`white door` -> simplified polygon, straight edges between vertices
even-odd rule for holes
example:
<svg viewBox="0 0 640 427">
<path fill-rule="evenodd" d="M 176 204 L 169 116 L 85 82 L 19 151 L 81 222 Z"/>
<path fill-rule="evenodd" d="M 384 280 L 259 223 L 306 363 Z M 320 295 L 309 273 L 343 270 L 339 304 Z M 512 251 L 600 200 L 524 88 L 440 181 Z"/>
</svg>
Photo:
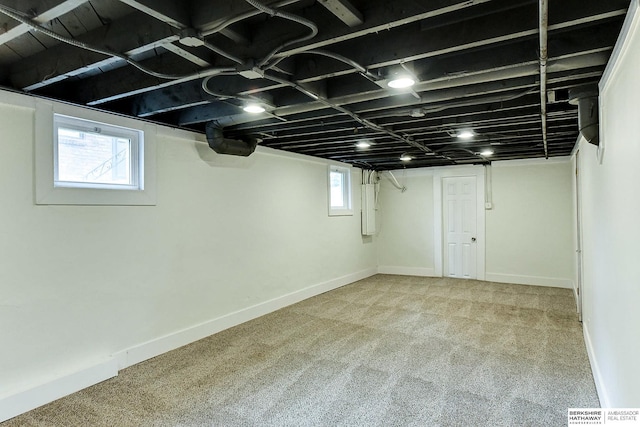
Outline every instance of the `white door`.
<svg viewBox="0 0 640 427">
<path fill-rule="evenodd" d="M 477 278 L 476 263 L 477 254 L 476 249 L 477 216 L 476 212 L 477 206 L 476 176 L 467 176 L 465 177 L 451 177 L 443 178 L 443 211 L 444 249 L 443 253 L 444 259 L 444 277 L 451 277 L 473 279 Z"/>
</svg>

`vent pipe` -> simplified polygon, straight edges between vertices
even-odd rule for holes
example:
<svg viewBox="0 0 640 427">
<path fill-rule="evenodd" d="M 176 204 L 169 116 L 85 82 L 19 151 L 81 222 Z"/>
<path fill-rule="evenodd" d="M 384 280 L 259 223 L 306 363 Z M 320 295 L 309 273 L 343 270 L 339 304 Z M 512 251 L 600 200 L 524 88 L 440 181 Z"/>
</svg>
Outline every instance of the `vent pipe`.
<svg viewBox="0 0 640 427">
<path fill-rule="evenodd" d="M 206 135 L 209 147 L 219 154 L 223 154 L 247 157 L 254 152 L 258 142 L 256 138 L 248 138 L 244 140 L 224 138 L 222 128 L 216 121 L 209 121 L 206 126 Z"/>
<path fill-rule="evenodd" d="M 578 119 L 579 131 L 586 141 L 595 145 L 599 145 L 599 130 L 598 107 L 598 87 L 595 85 L 587 85 L 574 88 L 569 90 L 569 103 L 578 106 Z"/>
</svg>

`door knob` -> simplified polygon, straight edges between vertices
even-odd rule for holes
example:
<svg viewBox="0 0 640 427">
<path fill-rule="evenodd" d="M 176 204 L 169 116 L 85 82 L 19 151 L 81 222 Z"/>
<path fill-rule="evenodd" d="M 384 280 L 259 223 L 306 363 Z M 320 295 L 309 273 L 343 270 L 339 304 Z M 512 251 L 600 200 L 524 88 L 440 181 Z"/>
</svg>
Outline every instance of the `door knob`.
<svg viewBox="0 0 640 427">
<path fill-rule="evenodd" d="M 471 240 L 472 242 L 476 242 L 476 238 L 474 237 L 472 237 Z"/>
</svg>

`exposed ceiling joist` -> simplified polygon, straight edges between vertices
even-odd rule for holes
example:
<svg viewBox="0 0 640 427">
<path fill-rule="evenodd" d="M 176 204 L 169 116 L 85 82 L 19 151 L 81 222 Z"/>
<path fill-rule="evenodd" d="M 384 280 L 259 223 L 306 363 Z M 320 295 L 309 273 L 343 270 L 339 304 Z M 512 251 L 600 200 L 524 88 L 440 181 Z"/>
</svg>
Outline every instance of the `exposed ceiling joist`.
<svg viewBox="0 0 640 427">
<path fill-rule="evenodd" d="M 449 80 L 456 77 L 521 65 L 525 63 L 533 64 L 537 62 L 531 59 L 530 51 L 535 50 L 536 40 L 532 39 L 511 45 L 453 56 L 432 59 L 419 75 L 421 81 Z M 134 113 L 140 116 L 147 117 L 155 114 L 184 108 L 198 98 L 206 100 L 197 80 L 168 87 L 160 94 L 153 92 L 144 93 L 133 100 L 135 106 Z M 569 37 L 564 37 L 562 42 L 558 41 L 552 45 L 553 52 L 558 56 L 551 58 L 551 62 L 566 57 L 595 53 L 593 49 L 602 52 L 605 59 L 613 46 L 609 40 L 615 39 L 616 27 L 605 22 L 597 33 L 591 30 L 579 31 Z M 219 81 L 229 93 L 247 94 L 245 80 L 236 78 L 227 77 L 213 80 L 209 84 L 214 84 Z M 358 90 L 358 83 L 347 79 L 343 84 L 333 80 L 328 91 L 333 96 L 343 96 Z M 276 87 L 269 82 L 260 80 L 254 82 L 251 93 L 263 91 Z M 318 80 L 317 73 L 308 79 L 298 79 L 301 83 Z M 319 69 L 326 69 L 324 61 Z M 367 82 L 363 80 L 358 82 L 364 86 Z M 310 72 L 305 69 L 305 75 L 309 77 Z M 603 38 L 604 33 L 609 37 Z M 349 69 L 350 75 L 354 71 Z"/>
<path fill-rule="evenodd" d="M 355 27 L 364 23 L 364 19 L 362 13 L 355 8 L 348 0 L 320 0 L 320 4 L 326 8 L 343 22 L 350 27 Z"/>
<path fill-rule="evenodd" d="M 119 62 L 124 65 L 122 59 L 110 57 L 64 44 L 60 44 L 43 52 L 24 59 L 10 66 L 10 78 L 15 86 L 28 91 L 42 88 L 66 78 L 76 76 L 88 70 L 101 68 L 113 63 Z M 110 46 L 111 50 L 130 56 L 138 55 L 179 39 L 178 31 L 173 27 L 145 14 L 139 12 L 129 15 L 109 26 L 104 26 L 91 31 L 77 38 L 78 41 L 94 45 L 105 45 Z"/>
<path fill-rule="evenodd" d="M 358 50 L 348 44 L 343 51 L 336 49 L 338 53 L 347 55 L 351 52 L 351 56 L 357 62 L 369 59 L 371 69 L 399 63 L 401 58 L 410 58 L 414 60 L 435 57 L 490 45 L 494 43 L 502 43 L 527 37 L 537 37 L 537 17 L 529 15 L 526 9 L 515 19 L 512 14 L 497 15 L 494 25 L 482 25 L 471 26 L 472 31 L 456 32 L 453 26 L 449 32 L 439 28 L 433 32 L 427 31 L 417 34 L 411 29 L 401 29 L 385 34 L 384 41 L 376 43 L 374 39 L 369 42 L 378 47 L 372 55 L 366 51 Z M 94 99 L 77 99 L 78 102 L 96 105 L 161 88 L 167 88 L 184 80 L 158 82 L 154 77 L 141 75 L 135 88 L 130 91 L 123 91 L 119 85 L 120 75 L 106 75 L 85 83 L 97 89 L 91 92 L 99 95 Z M 573 22 L 580 22 L 584 17 L 585 9 L 576 8 L 564 14 L 567 21 L 555 22 L 553 26 L 565 29 L 570 28 Z M 299 80 L 303 83 L 318 80 L 321 76 L 312 76 Z M 525 31 L 516 31 L 524 25 L 531 28 Z M 410 37 L 415 43 L 402 43 Z M 601 13 L 592 18 L 599 21 Z M 596 8 L 593 13 L 602 12 Z M 190 80 L 197 80 L 195 74 Z M 506 21 L 510 24 L 498 24 Z"/>
<path fill-rule="evenodd" d="M 88 0 L 67 0 L 63 1 L 53 0 L 42 3 L 37 10 L 37 15 L 31 18 L 34 21 L 42 24 L 57 18 L 73 10 Z M 18 23 L 18 24 L 0 33 L 0 44 L 4 44 L 30 31 L 30 27 L 22 23 Z M 23 12 L 31 11 L 29 8 Z M 26 7 L 26 4 L 21 5 Z"/>
<path fill-rule="evenodd" d="M 171 0 L 118 0 L 136 9 L 178 29 L 184 29 L 189 28 L 189 20 L 188 10 L 181 5 L 181 4 Z"/>
<path fill-rule="evenodd" d="M 456 77 L 438 79 L 434 81 L 424 81 L 415 86 L 414 90 L 419 93 L 428 92 L 423 102 L 434 103 L 464 98 L 479 93 L 478 85 L 487 84 L 486 89 L 479 92 L 484 94 L 518 89 L 524 90 L 530 86 L 521 86 L 521 78 L 526 78 L 534 84 L 538 72 L 537 63 L 535 62 L 514 67 L 468 76 L 464 75 Z M 601 52 L 556 60 L 549 68 L 551 74 L 555 71 L 567 71 L 581 69 L 585 64 L 604 65 L 607 59 L 606 53 Z M 383 100 L 382 105 L 389 105 L 387 100 L 388 92 L 384 90 L 378 90 L 358 93 L 330 99 L 336 105 L 347 105 Z M 327 107 L 319 102 L 308 102 L 306 103 L 276 108 L 273 113 L 281 117 L 323 109 Z M 392 105 L 396 107 L 415 104 L 415 100 L 411 97 L 400 97 L 396 96 Z M 206 107 L 199 107 L 201 111 L 195 114 L 205 121 L 214 118 L 215 110 L 210 110 L 210 116 L 205 113 Z M 193 123 L 194 111 L 182 113 L 180 124 Z M 243 115 L 232 120 L 234 124 L 242 123 L 246 120 L 252 120 L 251 116 Z"/>
<path fill-rule="evenodd" d="M 541 134 L 540 101 L 538 0 L 433 0 L 427 3 L 413 0 L 218 0 L 213 8 L 209 0 L 92 0 L 77 3 L 52 0 L 26 0 L 17 6 L 32 17 L 56 7 L 69 9 L 67 13 L 38 24 L 47 30 L 23 32 L 16 36 L 0 35 L 0 84 L 42 95 L 203 132 L 207 121 L 216 121 L 230 138 L 258 137 L 265 146 L 347 162 L 358 166 L 379 169 L 488 162 L 477 153 L 489 146 L 495 150 L 494 159 L 542 157 L 545 153 Z M 547 91 L 553 94 L 546 106 L 547 152 L 550 157 L 569 153 L 577 136 L 577 109 L 567 102 L 570 88 L 597 83 L 610 56 L 630 0 L 565 0 L 549 3 Z M 402 92 L 385 86 L 398 73 L 410 73 L 416 84 Z M 0 24 L 9 30 L 30 23 L 20 16 L 0 11 Z M 267 112 L 255 116 L 241 110 L 249 98 L 266 102 Z M 456 138 L 458 129 L 473 128 L 476 136 L 467 142 Z M 409 151 L 414 158 L 410 163 L 400 162 L 399 156 Z M 369 149 L 355 147 L 363 138 L 371 143 Z M 15 0 L 0 0 L 0 5 L 14 5 Z M 304 36 L 317 26 L 318 34 Z"/>
<path fill-rule="evenodd" d="M 210 1 L 200 1 L 193 5 L 192 21 L 193 27 L 200 31 L 203 36 L 208 36 L 218 32 L 232 24 L 261 14 L 262 13 L 245 2 L 236 0 L 221 0 L 216 3 L 216 7 L 211 7 Z M 263 1 L 262 3 L 276 9 L 283 8 L 300 2 L 302 0 L 271 0 L 269 1 Z"/>
<path fill-rule="evenodd" d="M 332 26 L 327 22 L 327 30 L 322 32 L 318 38 L 307 44 L 280 52 L 278 56 L 287 56 L 307 50 L 314 49 L 320 49 L 338 43 L 389 30 L 426 19 L 450 13 L 489 2 L 493 0 L 434 0 L 425 5 L 421 5 L 416 2 L 368 2 L 362 12 L 367 18 L 364 24 L 355 30 L 348 28 Z M 323 28 L 323 22 L 318 25 Z"/>
<path fill-rule="evenodd" d="M 174 43 L 170 42 L 162 43 L 162 47 L 171 52 L 203 68 L 211 67 L 211 64 L 197 55 L 192 53 L 184 48 L 178 46 Z"/>
</svg>

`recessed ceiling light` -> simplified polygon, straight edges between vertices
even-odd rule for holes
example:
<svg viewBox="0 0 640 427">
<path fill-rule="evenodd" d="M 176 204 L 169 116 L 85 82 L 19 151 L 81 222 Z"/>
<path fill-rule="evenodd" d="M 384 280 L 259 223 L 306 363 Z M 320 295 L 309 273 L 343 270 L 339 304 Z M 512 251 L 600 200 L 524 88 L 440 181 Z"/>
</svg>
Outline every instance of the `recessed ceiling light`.
<svg viewBox="0 0 640 427">
<path fill-rule="evenodd" d="M 461 139 L 471 139 L 474 135 L 474 133 L 472 131 L 468 130 L 463 130 L 457 134 L 457 137 Z"/>
<path fill-rule="evenodd" d="M 487 149 L 480 152 L 481 157 L 482 156 L 490 156 L 494 154 L 494 151 L 489 149 Z"/>
<path fill-rule="evenodd" d="M 261 113 L 265 111 L 265 108 L 259 105 L 255 104 L 250 104 L 243 107 L 243 111 L 254 114 Z"/>
<path fill-rule="evenodd" d="M 404 154 L 400 157 L 401 162 L 402 161 L 403 161 L 407 162 L 412 160 L 413 159 L 410 155 Z"/>
<path fill-rule="evenodd" d="M 365 141 L 361 141 L 356 144 L 357 149 L 358 148 L 368 148 L 372 145 L 371 144 Z"/>
<path fill-rule="evenodd" d="M 399 77 L 388 82 L 387 85 L 392 88 L 405 88 L 413 86 L 415 84 L 415 80 L 413 78 L 407 77 Z"/>
</svg>

